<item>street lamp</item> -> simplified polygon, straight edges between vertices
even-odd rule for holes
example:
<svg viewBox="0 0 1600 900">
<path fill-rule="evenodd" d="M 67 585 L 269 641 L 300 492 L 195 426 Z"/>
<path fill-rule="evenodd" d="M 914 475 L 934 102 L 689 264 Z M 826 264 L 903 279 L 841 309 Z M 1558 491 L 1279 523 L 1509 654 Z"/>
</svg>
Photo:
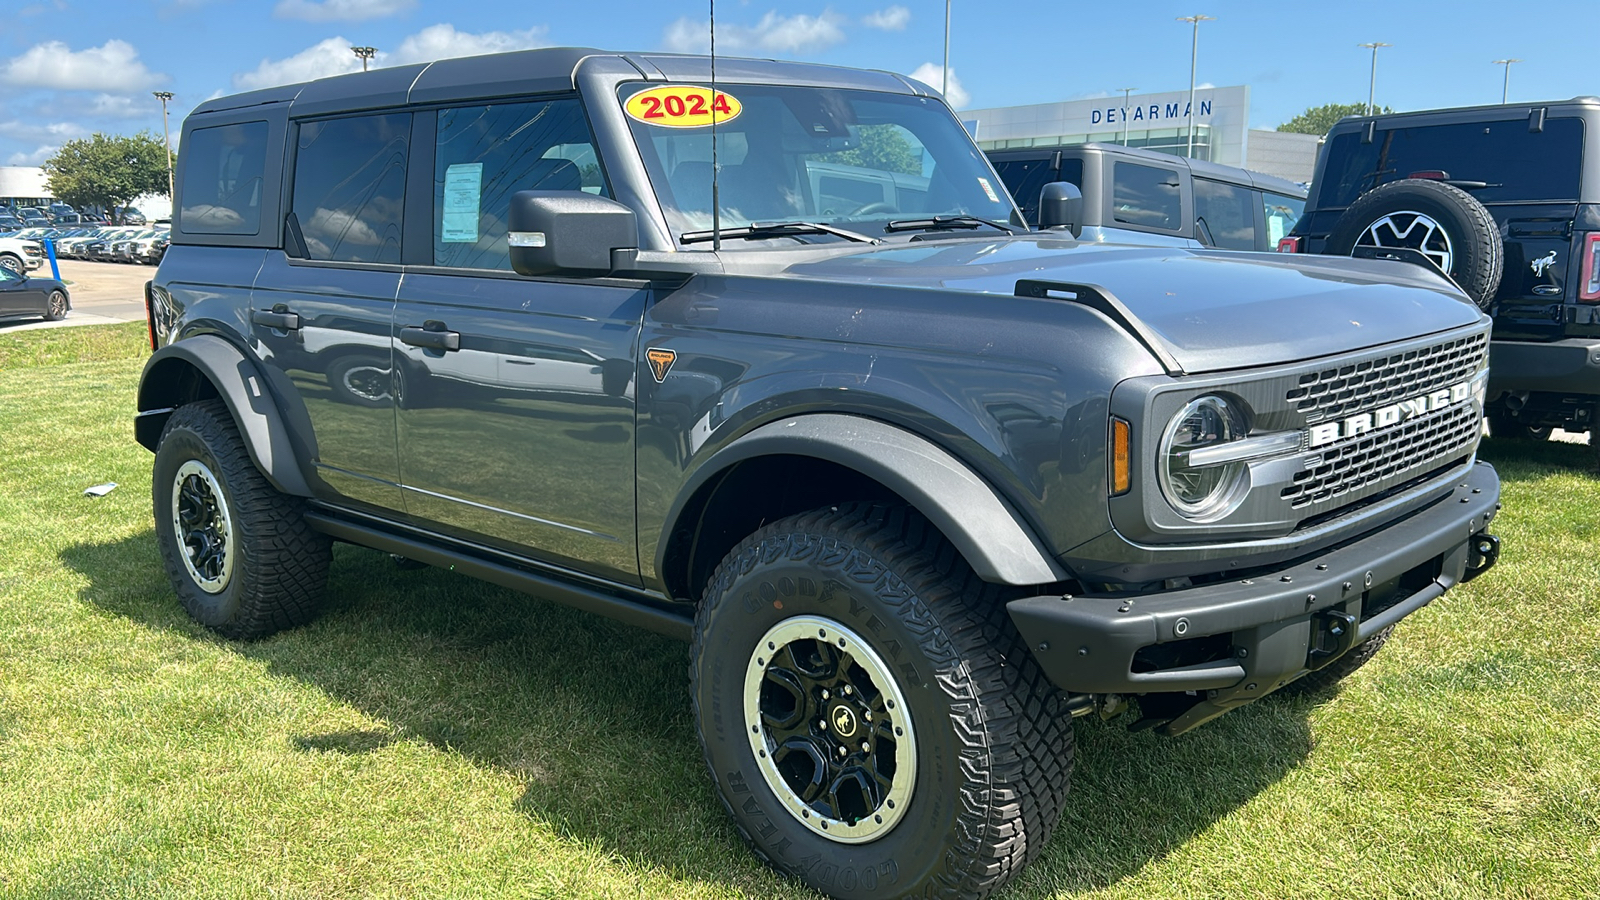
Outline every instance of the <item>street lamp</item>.
<svg viewBox="0 0 1600 900">
<path fill-rule="evenodd" d="M 1137 89 L 1132 87 L 1114 89 L 1124 93 L 1124 104 L 1122 109 L 1124 129 L 1122 142 L 1124 146 L 1128 146 L 1128 116 L 1127 112 L 1129 99 L 1132 90 Z"/>
<path fill-rule="evenodd" d="M 943 67 L 942 74 L 941 93 L 948 96 L 948 88 L 950 67 L 949 60 L 950 34 L 951 0 L 946 0 Z"/>
<path fill-rule="evenodd" d="M 362 60 L 363 72 L 368 72 L 368 62 L 375 56 L 376 48 L 366 46 L 350 47 L 353 53 Z"/>
<path fill-rule="evenodd" d="M 1509 74 L 1510 66 L 1515 63 L 1524 61 L 1516 58 L 1494 60 L 1492 64 L 1497 64 L 1505 66 L 1504 78 L 1503 82 L 1502 105 L 1507 103 L 1509 80 Z"/>
<path fill-rule="evenodd" d="M 152 95 L 161 101 L 163 109 L 163 125 L 166 153 L 166 159 L 169 178 L 169 201 L 175 201 L 174 194 L 174 183 L 173 168 L 168 119 L 168 102 L 172 100 L 174 96 L 173 92 L 163 91 L 155 91 Z"/>
<path fill-rule="evenodd" d="M 1369 98 L 1367 104 L 1366 114 L 1370 116 L 1374 110 L 1375 77 L 1377 49 L 1392 46 L 1391 44 L 1383 42 L 1361 43 L 1357 46 L 1364 48 L 1370 48 L 1372 52 L 1371 74 L 1369 80 Z"/>
<path fill-rule="evenodd" d="M 1203 21 L 1214 21 L 1215 17 L 1197 14 L 1189 17 L 1178 17 L 1176 21 L 1191 23 L 1193 27 L 1191 62 L 1191 77 L 1188 116 L 1188 125 L 1187 156 L 1193 159 L 1194 131 L 1195 92 L 1195 82 L 1198 39 L 1198 26 Z"/>
</svg>

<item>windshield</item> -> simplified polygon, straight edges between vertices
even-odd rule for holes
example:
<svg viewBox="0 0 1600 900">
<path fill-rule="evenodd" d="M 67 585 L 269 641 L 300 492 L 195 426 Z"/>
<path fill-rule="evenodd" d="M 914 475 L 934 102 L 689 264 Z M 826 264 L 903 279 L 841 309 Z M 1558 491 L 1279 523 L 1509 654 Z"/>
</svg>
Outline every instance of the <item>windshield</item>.
<svg viewBox="0 0 1600 900">
<path fill-rule="evenodd" d="M 963 215 L 1020 224 L 1008 195 L 966 133 L 942 102 L 927 97 L 809 87 L 719 84 L 716 101 L 721 229 L 801 221 L 830 225 L 878 238 L 892 232 L 889 222 L 938 216 Z M 657 86 L 633 83 L 619 89 L 641 157 L 675 236 L 711 228 L 712 160 L 709 89 L 686 85 Z M 835 241 L 837 236 L 807 233 L 784 240 Z"/>
</svg>

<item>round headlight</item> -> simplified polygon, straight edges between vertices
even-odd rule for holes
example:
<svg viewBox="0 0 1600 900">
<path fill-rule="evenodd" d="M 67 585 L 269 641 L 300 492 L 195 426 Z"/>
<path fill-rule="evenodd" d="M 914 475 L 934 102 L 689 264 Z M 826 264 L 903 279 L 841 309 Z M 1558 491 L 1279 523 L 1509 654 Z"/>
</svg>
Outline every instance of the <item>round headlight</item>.
<svg viewBox="0 0 1600 900">
<path fill-rule="evenodd" d="M 1194 453 L 1244 438 L 1247 426 L 1239 405 L 1218 396 L 1208 395 L 1192 401 L 1174 416 L 1164 432 L 1159 449 L 1159 479 L 1163 494 L 1177 512 L 1190 519 L 1217 518 L 1230 512 L 1242 501 L 1248 488 L 1248 466 L 1243 462 L 1214 462 Z"/>
</svg>

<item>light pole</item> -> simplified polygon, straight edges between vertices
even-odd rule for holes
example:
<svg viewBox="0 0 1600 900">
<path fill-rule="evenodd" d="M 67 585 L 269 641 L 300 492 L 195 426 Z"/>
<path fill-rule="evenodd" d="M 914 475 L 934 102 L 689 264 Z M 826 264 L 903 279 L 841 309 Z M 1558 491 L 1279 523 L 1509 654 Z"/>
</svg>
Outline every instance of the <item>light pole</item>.
<svg viewBox="0 0 1600 900">
<path fill-rule="evenodd" d="M 1215 17 L 1197 14 L 1189 17 L 1178 17 L 1177 21 L 1192 23 L 1193 29 L 1191 64 L 1191 77 L 1188 113 L 1188 125 L 1187 156 L 1193 159 L 1194 131 L 1195 89 L 1198 37 L 1198 26 L 1203 21 L 1214 21 Z"/>
<path fill-rule="evenodd" d="M 1124 104 L 1122 109 L 1124 129 L 1123 130 L 1123 145 L 1128 146 L 1128 116 L 1127 112 L 1128 106 L 1129 96 L 1132 90 L 1137 89 L 1132 87 L 1114 89 L 1124 93 Z"/>
<path fill-rule="evenodd" d="M 1371 74 L 1369 80 L 1369 98 L 1367 104 L 1366 115 L 1373 115 L 1374 105 L 1376 58 L 1378 49 L 1392 46 L 1391 44 L 1383 42 L 1361 43 L 1357 46 L 1364 48 L 1370 48 L 1372 52 Z"/>
<path fill-rule="evenodd" d="M 350 47 L 353 53 L 362 60 L 363 72 L 368 72 L 368 62 L 375 56 L 376 48 L 366 46 Z"/>
<path fill-rule="evenodd" d="M 1496 64 L 1505 66 L 1502 97 L 1502 106 L 1507 103 L 1509 80 L 1509 74 L 1510 66 L 1523 60 L 1515 58 L 1494 60 L 1492 64 Z"/>
<path fill-rule="evenodd" d="M 942 74 L 941 93 L 948 95 L 948 88 L 950 68 L 949 62 L 951 5 L 951 0 L 946 0 L 943 67 Z"/>
<path fill-rule="evenodd" d="M 166 158 L 169 180 L 169 201 L 175 201 L 174 194 L 174 182 L 173 167 L 168 119 L 168 102 L 172 100 L 174 96 L 173 92 L 163 91 L 155 91 L 152 95 L 162 102 L 163 114 L 163 125 L 166 153 Z"/>
</svg>

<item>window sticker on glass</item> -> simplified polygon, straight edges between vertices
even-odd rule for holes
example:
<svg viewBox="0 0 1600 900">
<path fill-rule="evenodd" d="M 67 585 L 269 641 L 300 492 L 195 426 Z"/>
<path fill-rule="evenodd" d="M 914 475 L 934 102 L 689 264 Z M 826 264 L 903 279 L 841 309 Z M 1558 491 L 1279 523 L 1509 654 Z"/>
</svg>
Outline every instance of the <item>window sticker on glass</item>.
<svg viewBox="0 0 1600 900">
<path fill-rule="evenodd" d="M 742 107 L 738 99 L 718 90 L 714 96 L 709 88 L 689 85 L 670 85 L 643 91 L 628 99 L 625 108 L 631 118 L 649 125 L 676 128 L 696 128 L 712 125 L 713 111 L 718 124 L 732 120 L 740 114 Z"/>
<path fill-rule="evenodd" d="M 441 243 L 474 243 L 478 241 L 482 174 L 483 166 L 482 162 L 450 165 L 446 170 L 440 236 Z"/>
<path fill-rule="evenodd" d="M 988 179 L 978 176 L 977 181 L 987 198 L 992 202 L 999 202 L 999 198 L 990 183 Z"/>
</svg>

